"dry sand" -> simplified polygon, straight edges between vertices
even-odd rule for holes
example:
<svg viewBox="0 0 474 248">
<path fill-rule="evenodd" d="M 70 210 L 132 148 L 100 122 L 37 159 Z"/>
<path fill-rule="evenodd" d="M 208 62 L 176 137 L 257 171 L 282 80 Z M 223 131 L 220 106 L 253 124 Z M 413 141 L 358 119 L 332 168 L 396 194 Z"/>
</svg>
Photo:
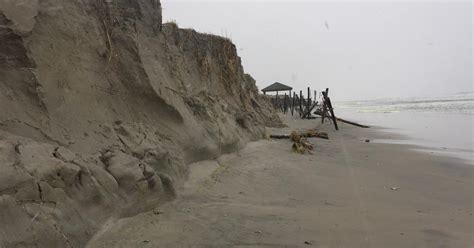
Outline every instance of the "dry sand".
<svg viewBox="0 0 474 248">
<path fill-rule="evenodd" d="M 265 125 L 278 123 L 278 117 L 271 107 L 267 98 L 259 95 L 255 80 L 244 72 L 236 47 L 230 39 L 180 28 L 174 23 L 162 24 L 160 0 L 95 0 L 73 1 L 43 0 L 0 1 L 0 247 L 83 247 L 105 223 L 151 210 L 157 205 L 175 198 L 175 189 L 182 186 L 187 173 L 188 164 L 236 151 L 249 141 L 259 140 L 265 136 Z"/>
<path fill-rule="evenodd" d="M 330 140 L 310 139 L 316 146 L 314 154 L 299 155 L 291 151 L 291 143 L 287 140 L 262 140 L 250 143 L 238 152 L 222 156 L 216 160 L 199 162 L 191 165 L 188 181 L 179 192 L 178 199 L 161 206 L 152 211 L 106 225 L 96 237 L 88 243 L 89 247 L 312 247 L 472 247 L 473 221 L 473 165 L 457 159 L 436 156 L 411 150 L 409 146 L 386 144 L 366 143 L 364 139 L 387 138 L 392 136 L 373 129 L 363 129 L 341 124 L 341 131 L 333 131 L 332 125 L 319 125 L 319 120 L 306 121 L 285 117 L 288 128 L 270 129 L 270 133 L 286 133 L 296 128 L 309 128 L 317 126 L 330 134 Z"/>
</svg>

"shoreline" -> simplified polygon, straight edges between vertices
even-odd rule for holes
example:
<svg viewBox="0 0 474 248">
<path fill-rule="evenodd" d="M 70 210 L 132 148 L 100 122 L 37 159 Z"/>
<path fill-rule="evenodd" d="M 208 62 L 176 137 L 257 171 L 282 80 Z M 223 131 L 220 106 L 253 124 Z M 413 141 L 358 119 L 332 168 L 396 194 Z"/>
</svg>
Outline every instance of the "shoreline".
<svg viewBox="0 0 474 248">
<path fill-rule="evenodd" d="M 374 142 L 386 144 L 396 144 L 413 146 L 415 150 L 431 154 L 436 154 L 462 159 L 474 166 L 474 148 L 472 139 L 474 130 L 471 126 L 474 120 L 468 114 L 462 113 L 436 112 L 420 112 L 372 113 L 358 112 L 357 109 L 344 108 L 338 109 L 341 116 L 346 117 L 350 120 L 363 123 L 372 127 L 372 129 L 382 133 L 388 133 L 388 138 L 383 137 L 374 140 Z M 458 117 L 463 118 L 446 119 L 445 116 Z"/>
<path fill-rule="evenodd" d="M 287 140 L 262 140 L 249 143 L 238 152 L 221 156 L 217 160 L 203 161 L 190 165 L 189 178 L 176 200 L 158 207 L 152 211 L 118 221 L 87 247 L 233 247 L 307 247 L 312 245 L 318 247 L 469 247 L 472 243 L 472 197 L 474 185 L 471 166 L 455 158 L 435 156 L 411 150 L 405 145 L 366 143 L 365 140 L 390 135 L 386 133 L 382 134 L 371 129 L 362 129 L 341 124 L 338 132 L 331 125 L 326 124 L 318 126 L 318 130 L 328 132 L 329 140 L 310 138 L 315 147 L 314 154 L 297 154 L 291 151 L 291 142 Z M 284 119 L 289 127 L 281 128 L 268 128 L 269 133 L 288 133 L 293 130 L 315 127 L 315 120 Z"/>
<path fill-rule="evenodd" d="M 445 147 L 441 146 L 432 146 L 417 139 L 408 135 L 404 134 L 400 132 L 397 132 L 395 128 L 391 128 L 378 126 L 370 126 L 371 130 L 378 133 L 377 137 L 369 142 L 380 144 L 399 145 L 416 152 L 421 152 L 433 156 L 445 157 L 449 157 L 453 159 L 459 159 L 463 163 L 470 164 L 468 165 L 474 166 L 474 162 L 473 155 L 474 151 L 466 149 L 452 148 Z"/>
</svg>

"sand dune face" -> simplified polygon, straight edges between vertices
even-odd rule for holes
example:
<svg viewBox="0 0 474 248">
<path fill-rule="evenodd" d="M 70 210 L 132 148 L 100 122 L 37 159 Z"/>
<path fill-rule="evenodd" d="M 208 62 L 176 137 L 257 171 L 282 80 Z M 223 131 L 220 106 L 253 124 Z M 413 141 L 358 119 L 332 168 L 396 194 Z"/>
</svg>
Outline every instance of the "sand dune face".
<svg viewBox="0 0 474 248">
<path fill-rule="evenodd" d="M 174 198 L 176 188 L 186 178 L 187 164 L 203 159 L 214 158 L 220 154 L 238 149 L 245 142 L 263 137 L 266 123 L 278 121 L 278 117 L 271 111 L 266 101 L 258 96 L 254 79 L 244 73 L 234 45 L 228 39 L 181 29 L 172 24 L 162 24 L 160 1 L 138 0 L 131 1 L 119 0 L 107 1 L 97 0 L 75 1 L 44 0 L 40 1 L 1 1 L 0 6 L 0 128 L 0 246 L 28 246 L 53 247 L 84 246 L 107 221 L 140 213 L 161 202 Z"/>
</svg>

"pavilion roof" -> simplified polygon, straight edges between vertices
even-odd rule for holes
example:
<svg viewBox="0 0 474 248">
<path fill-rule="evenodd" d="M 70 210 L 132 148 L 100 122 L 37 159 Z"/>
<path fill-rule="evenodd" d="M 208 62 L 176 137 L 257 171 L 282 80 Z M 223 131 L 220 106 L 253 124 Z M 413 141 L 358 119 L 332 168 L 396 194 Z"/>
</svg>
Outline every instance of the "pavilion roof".
<svg viewBox="0 0 474 248">
<path fill-rule="evenodd" d="M 289 86 L 282 84 L 278 82 L 276 82 L 268 86 L 263 89 L 262 88 L 262 92 L 282 91 L 286 91 L 294 89 L 293 88 Z"/>
</svg>

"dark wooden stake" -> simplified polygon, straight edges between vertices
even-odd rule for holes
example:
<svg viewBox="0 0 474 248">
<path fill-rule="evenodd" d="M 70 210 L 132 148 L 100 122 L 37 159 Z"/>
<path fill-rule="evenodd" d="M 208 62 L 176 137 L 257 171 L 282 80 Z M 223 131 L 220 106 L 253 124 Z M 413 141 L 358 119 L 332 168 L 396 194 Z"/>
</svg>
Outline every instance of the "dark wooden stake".
<svg viewBox="0 0 474 248">
<path fill-rule="evenodd" d="M 302 90 L 300 90 L 299 104 L 299 108 L 300 118 L 302 115 L 303 111 L 302 107 L 302 103 L 303 99 Z"/>
<path fill-rule="evenodd" d="M 327 104 L 326 97 L 327 99 L 329 89 L 327 87 L 325 93 L 324 91 L 322 92 L 323 98 L 323 109 L 321 117 L 322 115 L 322 123 L 324 123 L 324 120 L 326 116 L 327 108 Z"/>
<path fill-rule="evenodd" d="M 278 91 L 276 91 L 276 108 L 278 111 L 280 107 L 279 104 L 279 100 Z"/>
<path fill-rule="evenodd" d="M 294 113 L 295 103 L 295 99 L 296 95 L 294 91 L 293 93 L 292 104 L 291 113 L 292 117 Z"/>
<path fill-rule="evenodd" d="M 310 91 L 310 87 L 307 87 L 307 95 L 308 93 L 307 97 L 306 110 L 306 111 L 310 109 L 311 105 Z M 311 115 L 311 113 L 310 113 L 308 117 L 312 116 Z"/>
<path fill-rule="evenodd" d="M 324 123 L 324 121 L 327 110 L 326 100 L 324 96 L 324 94 L 326 93 L 322 92 L 323 96 L 323 100 L 322 105 L 323 103 L 323 109 L 321 115 L 322 118 L 321 119 L 322 122 L 320 123 Z"/>
<path fill-rule="evenodd" d="M 316 101 L 315 103 L 313 103 L 309 110 L 306 110 L 302 117 L 303 119 L 306 118 L 311 119 L 311 111 L 316 107 L 317 103 Z"/>
<path fill-rule="evenodd" d="M 338 127 L 336 117 L 334 113 L 330 98 L 328 98 L 328 102 L 329 108 L 332 118 L 333 121 L 335 126 L 335 129 L 338 130 Z"/>
</svg>

